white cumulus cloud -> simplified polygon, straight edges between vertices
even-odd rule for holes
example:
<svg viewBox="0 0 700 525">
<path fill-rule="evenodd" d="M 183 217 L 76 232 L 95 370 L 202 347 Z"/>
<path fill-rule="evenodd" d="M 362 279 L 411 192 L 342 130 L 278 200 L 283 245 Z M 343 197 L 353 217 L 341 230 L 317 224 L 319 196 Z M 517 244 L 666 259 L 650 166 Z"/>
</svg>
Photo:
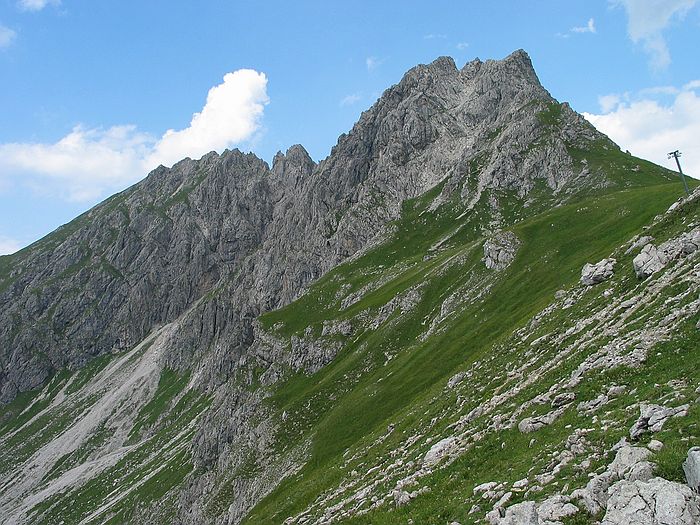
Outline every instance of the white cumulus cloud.
<svg viewBox="0 0 700 525">
<path fill-rule="evenodd" d="M 16 37 L 16 32 L 6 26 L 0 25 L 0 49 L 10 46 Z"/>
<path fill-rule="evenodd" d="M 40 11 L 44 9 L 47 5 L 60 5 L 60 0 L 19 0 L 18 5 L 21 10 L 28 11 Z"/>
<path fill-rule="evenodd" d="M 194 114 L 188 127 L 181 130 L 168 130 L 160 138 L 141 132 L 133 125 L 114 126 L 106 129 L 88 129 L 79 125 L 55 143 L 0 143 L 0 178 L 9 178 L 45 193 L 54 194 L 72 201 L 86 201 L 93 200 L 120 189 L 142 178 L 147 172 L 161 164 L 170 165 L 185 157 L 197 158 L 213 150 L 220 151 L 251 138 L 260 127 L 260 120 L 268 100 L 266 91 L 267 79 L 264 74 L 251 70 L 240 70 L 225 75 L 222 83 L 210 89 L 203 110 Z"/>
<path fill-rule="evenodd" d="M 179 131 L 168 130 L 156 145 L 152 155 L 148 160 L 150 165 L 164 164 L 169 165 L 179 160 L 184 156 L 199 157 L 213 150 L 221 150 L 251 137 L 258 128 L 260 119 L 268 99 L 266 92 L 267 80 L 265 75 L 249 69 L 245 69 L 224 75 L 224 82 L 210 89 L 205 106 L 200 113 L 194 113 L 189 127 Z"/>
<path fill-rule="evenodd" d="M 651 67 L 656 70 L 663 70 L 671 63 L 671 58 L 667 43 L 663 33 L 674 17 L 682 19 L 696 4 L 698 0 L 612 0 L 613 5 L 623 6 L 628 16 L 628 34 L 633 43 L 642 43 L 645 50 L 649 55 Z"/>
<path fill-rule="evenodd" d="M 670 91 L 667 87 L 657 90 L 658 94 L 667 98 L 652 98 L 649 94 L 653 90 L 643 90 L 644 95 L 640 97 L 632 97 L 628 94 L 622 96 L 614 95 L 600 98 L 602 114 L 583 113 L 585 117 L 597 128 L 625 149 L 635 155 L 676 170 L 675 163 L 667 159 L 667 153 L 676 150 L 683 152 L 682 166 L 685 173 L 700 179 L 700 151 L 697 146 L 700 133 L 700 81 L 692 81 L 681 88 L 669 99 Z"/>
</svg>

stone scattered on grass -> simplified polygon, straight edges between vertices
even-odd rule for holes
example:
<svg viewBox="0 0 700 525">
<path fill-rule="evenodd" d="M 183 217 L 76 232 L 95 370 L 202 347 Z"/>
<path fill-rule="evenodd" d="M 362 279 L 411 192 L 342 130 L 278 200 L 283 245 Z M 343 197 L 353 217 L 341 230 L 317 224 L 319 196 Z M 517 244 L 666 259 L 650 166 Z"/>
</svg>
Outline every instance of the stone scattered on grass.
<svg viewBox="0 0 700 525">
<path fill-rule="evenodd" d="M 616 260 L 612 258 L 607 258 L 595 264 L 586 263 L 582 268 L 580 282 L 587 286 L 592 286 L 600 283 L 606 280 L 612 276 L 614 272 L 614 265 L 616 264 Z"/>
<path fill-rule="evenodd" d="M 634 440 L 639 439 L 645 432 L 656 432 L 660 431 L 667 420 L 672 417 L 681 417 L 687 415 L 689 405 L 687 404 L 673 408 L 669 408 L 653 404 L 642 403 L 640 406 L 640 416 L 630 430 L 630 437 Z"/>
</svg>

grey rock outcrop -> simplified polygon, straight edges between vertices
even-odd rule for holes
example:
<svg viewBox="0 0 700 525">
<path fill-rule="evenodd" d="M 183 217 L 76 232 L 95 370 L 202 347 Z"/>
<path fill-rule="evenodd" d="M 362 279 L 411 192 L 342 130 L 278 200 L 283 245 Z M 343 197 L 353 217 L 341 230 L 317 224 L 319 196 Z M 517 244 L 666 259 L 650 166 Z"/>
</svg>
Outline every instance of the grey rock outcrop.
<svg viewBox="0 0 700 525">
<path fill-rule="evenodd" d="M 588 512 L 595 515 L 606 508 L 609 496 L 609 488 L 615 483 L 621 480 L 638 481 L 647 481 L 653 477 L 654 464 L 647 460 L 653 455 L 648 449 L 641 447 L 635 447 L 624 445 L 617 451 L 615 459 L 604 472 L 591 478 L 585 488 L 575 490 L 572 494 L 572 498 L 579 499 Z"/>
<path fill-rule="evenodd" d="M 432 445 L 431 447 L 425 455 L 423 459 L 423 464 L 428 467 L 434 466 L 454 451 L 458 443 L 456 438 L 452 437 L 447 437 Z"/>
<path fill-rule="evenodd" d="M 616 263 L 616 260 L 612 258 L 606 258 L 595 264 L 586 263 L 582 268 L 580 282 L 587 286 L 592 286 L 600 283 L 611 277 L 614 273 L 614 267 Z"/>
<path fill-rule="evenodd" d="M 690 490 L 687 486 L 656 477 L 647 481 L 632 481 L 624 480 L 617 483 L 610 488 L 606 512 L 600 525 L 695 525 L 700 523 L 700 496 Z"/>
<path fill-rule="evenodd" d="M 652 244 L 646 244 L 641 251 L 633 260 L 633 264 L 634 270 L 638 278 L 644 279 L 664 268 L 668 260 L 665 254 L 661 252 Z"/>
<path fill-rule="evenodd" d="M 630 436 L 634 441 L 647 432 L 659 432 L 663 427 L 668 418 L 685 416 L 689 408 L 689 405 L 683 405 L 673 408 L 669 408 L 653 404 L 642 403 L 640 406 L 640 416 L 630 430 Z"/>
<path fill-rule="evenodd" d="M 700 247 L 700 229 L 696 228 L 677 237 L 664 242 L 657 247 L 650 243 L 646 244 L 638 255 L 633 260 L 633 267 L 638 278 L 644 279 L 663 269 L 669 262 L 679 257 L 684 257 L 695 253 Z"/>
<path fill-rule="evenodd" d="M 504 231 L 497 234 L 485 241 L 484 246 L 484 262 L 487 268 L 494 270 L 502 270 L 508 267 L 514 259 L 521 243 L 515 234 L 509 231 Z"/>
<path fill-rule="evenodd" d="M 560 495 L 555 495 L 539 503 L 532 501 L 525 501 L 511 506 L 505 509 L 502 517 L 499 512 L 492 512 L 487 515 L 487 519 L 491 525 L 561 525 L 563 519 L 570 517 L 578 513 L 580 509 L 570 502 L 570 498 Z"/>
<path fill-rule="evenodd" d="M 700 494 L 700 447 L 694 447 L 689 450 L 686 459 L 683 464 L 683 468 L 687 483 L 690 488 L 697 493 Z"/>
<path fill-rule="evenodd" d="M 567 406 L 563 406 L 546 414 L 525 418 L 518 424 L 518 428 L 521 433 L 531 433 L 551 424 L 562 415 Z"/>
</svg>

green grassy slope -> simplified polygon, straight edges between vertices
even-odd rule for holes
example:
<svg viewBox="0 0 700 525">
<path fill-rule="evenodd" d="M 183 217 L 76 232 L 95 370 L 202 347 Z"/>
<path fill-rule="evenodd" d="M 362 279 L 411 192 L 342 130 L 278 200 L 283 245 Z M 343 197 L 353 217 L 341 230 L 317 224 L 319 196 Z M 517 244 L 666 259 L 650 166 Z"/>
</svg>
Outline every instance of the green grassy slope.
<svg viewBox="0 0 700 525">
<path fill-rule="evenodd" d="M 483 266 L 479 210 L 457 221 L 458 207 L 443 206 L 434 213 L 426 211 L 432 194 L 407 203 L 394 240 L 351 263 L 343 265 L 322 278 L 303 298 L 285 308 L 262 317 L 263 324 L 283 337 L 310 332 L 319 335 L 324 321 L 351 319 L 364 310 L 374 311 L 400 293 L 420 287 L 421 299 L 412 311 L 395 313 L 376 330 L 355 331 L 332 363 L 313 375 L 294 375 L 270 398 L 278 410 L 291 416 L 278 437 L 283 449 L 310 437 L 313 444 L 309 461 L 298 475 L 287 480 L 252 511 L 246 523 L 275 523 L 308 507 L 323 490 L 336 485 L 347 475 L 346 452 L 361 450 L 382 434 L 390 423 L 403 420 L 404 431 L 409 432 L 423 408 L 429 416 L 440 414 L 439 394 L 446 379 L 459 370 L 465 370 L 510 339 L 512 333 L 552 302 L 555 290 L 576 286 L 583 263 L 598 261 L 634 235 L 679 197 L 680 184 L 660 178 L 648 165 L 630 157 L 629 163 L 643 168 L 627 177 L 634 181 L 632 189 L 616 189 L 602 195 L 582 199 L 513 224 L 511 229 L 524 242 L 514 263 L 497 277 Z M 428 485 L 436 489 L 432 496 L 423 496 L 401 514 L 421 518 L 454 518 L 470 485 L 502 470 L 503 463 L 519 465 L 520 471 L 531 466 L 538 449 L 528 450 L 521 457 L 513 456 L 513 450 L 525 449 L 530 437 L 519 434 L 518 429 L 492 435 L 481 447 L 478 456 L 466 456 L 447 471 L 436 474 Z M 470 302 L 445 322 L 444 329 L 422 341 L 420 337 L 444 300 L 461 286 L 488 288 L 483 298 Z M 346 310 L 340 310 L 340 299 L 372 281 L 383 283 Z M 394 511 L 373 512 L 363 523 L 395 523 Z M 500 375 L 518 355 L 505 355 L 492 371 L 492 391 Z M 562 427 L 572 422 L 563 418 L 560 424 L 547 430 L 550 440 L 561 439 Z M 458 232 L 433 255 L 428 249 L 453 230 Z M 508 454 L 489 454 L 489 447 L 499 447 L 503 441 L 510 443 Z M 602 169 L 608 154 L 592 155 L 591 165 Z M 398 443 L 390 441 L 373 454 L 387 456 Z M 567 311 L 555 323 L 569 325 L 576 312 Z M 635 281 L 629 256 L 623 278 L 630 282 Z M 691 329 L 686 345 L 697 343 L 697 336 Z M 456 500 L 448 505 L 444 495 L 453 494 Z M 615 177 L 625 176 L 615 168 Z M 512 211 L 506 222 L 518 215 Z"/>
</svg>

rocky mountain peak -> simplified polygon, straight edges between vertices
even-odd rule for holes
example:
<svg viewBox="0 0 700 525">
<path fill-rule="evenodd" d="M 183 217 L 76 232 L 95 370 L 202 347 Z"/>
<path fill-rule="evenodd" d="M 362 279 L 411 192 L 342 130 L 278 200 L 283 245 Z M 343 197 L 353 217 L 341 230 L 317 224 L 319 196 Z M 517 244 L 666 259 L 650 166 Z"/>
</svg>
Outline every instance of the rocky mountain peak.
<svg viewBox="0 0 700 525">
<path fill-rule="evenodd" d="M 291 175 L 294 177 L 308 175 L 312 172 L 316 164 L 311 158 L 306 149 L 300 144 L 296 144 L 288 148 L 286 153 L 278 152 L 273 159 L 272 167 L 272 171 L 276 176 L 281 177 L 287 175 Z"/>
</svg>

